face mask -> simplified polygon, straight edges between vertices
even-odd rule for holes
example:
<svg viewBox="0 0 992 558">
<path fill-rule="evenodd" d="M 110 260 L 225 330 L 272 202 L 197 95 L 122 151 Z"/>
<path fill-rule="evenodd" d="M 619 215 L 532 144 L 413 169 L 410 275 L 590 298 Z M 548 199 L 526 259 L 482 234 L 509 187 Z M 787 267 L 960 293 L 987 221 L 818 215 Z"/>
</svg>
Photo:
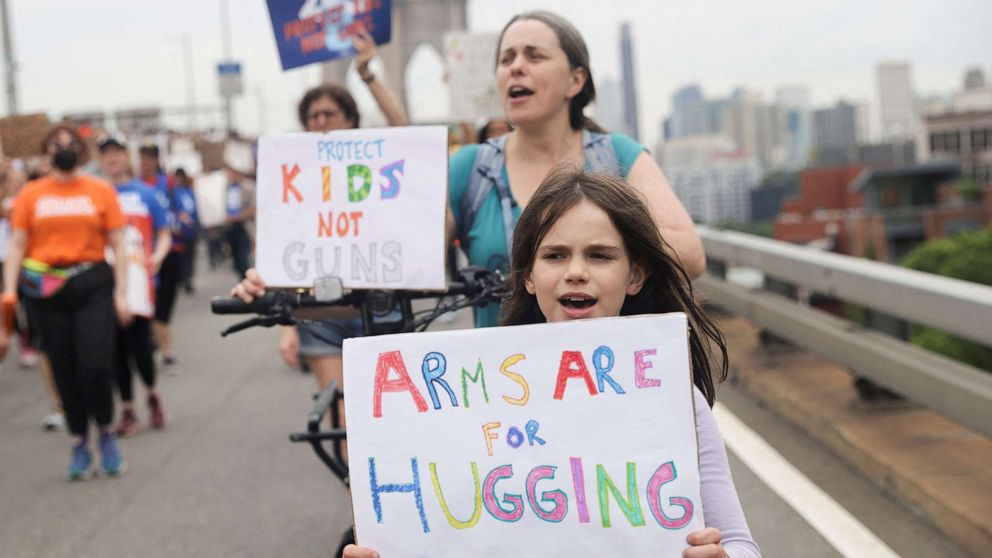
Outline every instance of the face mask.
<svg viewBox="0 0 992 558">
<path fill-rule="evenodd" d="M 76 167 L 78 160 L 78 156 L 75 150 L 68 148 L 61 148 L 53 155 L 53 163 L 58 169 L 66 172 L 70 171 Z"/>
</svg>

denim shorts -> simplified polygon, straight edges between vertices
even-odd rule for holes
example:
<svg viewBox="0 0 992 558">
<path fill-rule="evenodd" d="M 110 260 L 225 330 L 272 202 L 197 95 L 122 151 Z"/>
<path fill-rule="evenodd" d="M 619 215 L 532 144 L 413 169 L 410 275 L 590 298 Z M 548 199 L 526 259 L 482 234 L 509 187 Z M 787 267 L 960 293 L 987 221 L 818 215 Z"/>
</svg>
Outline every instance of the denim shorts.
<svg viewBox="0 0 992 558">
<path fill-rule="evenodd" d="M 300 355 L 317 357 L 341 355 L 342 350 L 340 344 L 345 338 L 360 337 L 364 335 L 362 318 L 358 317 L 342 319 L 332 319 L 308 322 L 304 325 L 297 325 L 300 342 Z M 314 336 L 310 331 L 316 331 L 320 336 L 337 343 L 339 345 L 332 345 Z"/>
</svg>

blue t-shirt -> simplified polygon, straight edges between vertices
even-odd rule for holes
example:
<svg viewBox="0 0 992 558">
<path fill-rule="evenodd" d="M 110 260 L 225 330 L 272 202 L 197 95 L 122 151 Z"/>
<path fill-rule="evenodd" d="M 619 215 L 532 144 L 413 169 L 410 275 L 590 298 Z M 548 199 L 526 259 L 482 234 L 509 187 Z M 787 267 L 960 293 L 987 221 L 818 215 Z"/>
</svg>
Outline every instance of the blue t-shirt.
<svg viewBox="0 0 992 558">
<path fill-rule="evenodd" d="M 153 177 L 149 177 L 143 180 L 142 182 L 168 198 L 170 187 L 170 181 L 168 176 L 164 173 L 159 172 Z"/>
<path fill-rule="evenodd" d="M 467 238 L 459 238 L 462 248 L 466 252 L 470 265 L 483 266 L 492 270 L 500 270 L 507 274 L 509 269 L 501 206 L 497 192 L 494 187 L 482 204 L 471 228 L 467 234 Z M 456 223 L 456 230 L 461 235 L 461 200 L 467 186 L 480 145 L 474 144 L 465 146 L 452 155 L 449 161 L 449 201 Z M 625 178 L 639 155 L 647 149 L 628 136 L 617 133 L 610 134 L 622 178 Z M 497 326 L 498 310 L 497 304 L 491 304 L 475 311 L 475 327 Z M 514 221 L 519 218 L 521 208 L 512 197 Z M 502 171 L 505 182 L 510 184 L 505 165 Z"/>
<path fill-rule="evenodd" d="M 197 215 L 196 200 L 192 190 L 184 186 L 177 185 L 172 188 L 172 202 L 173 210 L 177 215 L 177 225 L 173 233 L 174 242 L 180 242 L 184 244 L 196 238 L 198 217 Z M 190 222 L 185 222 L 179 219 L 179 215 L 188 215 Z"/>
<path fill-rule="evenodd" d="M 170 230 L 172 226 L 171 215 L 168 209 L 168 202 L 164 195 L 139 180 L 134 180 L 123 184 L 115 185 L 119 203 L 127 225 L 125 232 L 125 248 L 128 259 L 135 257 L 147 264 L 151 261 L 158 232 L 162 230 Z M 151 312 L 155 289 L 155 277 L 148 273 L 147 292 L 144 304 L 138 304 L 145 310 L 131 309 L 143 315 L 145 311 Z M 137 284 L 129 284 L 129 288 L 142 288 Z"/>
<path fill-rule="evenodd" d="M 227 217 L 233 217 L 238 215 L 244 210 L 245 200 L 245 196 L 244 187 L 238 183 L 232 183 L 227 186 L 225 201 L 226 213 Z"/>
<path fill-rule="evenodd" d="M 162 229 L 171 227 L 170 217 L 168 209 L 168 200 L 159 192 L 139 180 L 133 180 L 127 183 L 116 186 L 119 201 L 126 219 L 135 219 L 135 222 L 141 223 L 140 229 L 143 234 L 147 232 L 150 241 L 153 241 L 154 233 Z"/>
</svg>

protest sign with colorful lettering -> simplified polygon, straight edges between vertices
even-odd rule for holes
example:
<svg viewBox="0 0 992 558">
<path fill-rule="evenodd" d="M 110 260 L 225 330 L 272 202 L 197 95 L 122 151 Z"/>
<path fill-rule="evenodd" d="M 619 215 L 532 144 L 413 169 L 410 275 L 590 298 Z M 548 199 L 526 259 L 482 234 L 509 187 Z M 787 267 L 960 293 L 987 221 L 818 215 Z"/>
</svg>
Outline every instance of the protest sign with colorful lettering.
<svg viewBox="0 0 992 558">
<path fill-rule="evenodd" d="M 327 133 L 299 133 L 264 136 L 259 140 L 257 184 L 256 268 L 269 285 L 279 287 L 312 287 L 316 278 L 332 275 L 340 277 L 346 288 L 409 289 L 445 289 L 445 216 L 447 193 L 447 127 L 440 126 L 344 130 Z"/>
<path fill-rule="evenodd" d="M 346 416 L 348 425 L 351 486 L 357 541 L 384 556 L 680 556 L 688 534 L 704 527 L 699 492 L 698 454 L 685 314 L 679 313 L 522 326 L 346 339 L 344 347 Z"/>
<path fill-rule="evenodd" d="M 391 0 L 268 0 L 268 7 L 283 70 L 344 57 L 354 56 L 356 52 L 350 38 L 362 27 L 369 32 L 378 45 L 387 43 L 391 36 Z"/>
</svg>

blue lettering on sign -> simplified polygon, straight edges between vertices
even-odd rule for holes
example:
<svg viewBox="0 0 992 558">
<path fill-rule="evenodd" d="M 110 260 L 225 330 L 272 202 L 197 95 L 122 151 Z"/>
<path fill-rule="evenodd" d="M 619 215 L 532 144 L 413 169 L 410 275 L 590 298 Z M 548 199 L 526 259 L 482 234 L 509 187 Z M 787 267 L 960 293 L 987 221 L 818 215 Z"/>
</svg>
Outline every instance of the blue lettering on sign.
<svg viewBox="0 0 992 558">
<path fill-rule="evenodd" d="M 383 157 L 383 150 L 384 138 L 374 140 L 321 140 L 316 143 L 318 161 L 325 162 L 348 162 L 377 159 Z"/>
</svg>

